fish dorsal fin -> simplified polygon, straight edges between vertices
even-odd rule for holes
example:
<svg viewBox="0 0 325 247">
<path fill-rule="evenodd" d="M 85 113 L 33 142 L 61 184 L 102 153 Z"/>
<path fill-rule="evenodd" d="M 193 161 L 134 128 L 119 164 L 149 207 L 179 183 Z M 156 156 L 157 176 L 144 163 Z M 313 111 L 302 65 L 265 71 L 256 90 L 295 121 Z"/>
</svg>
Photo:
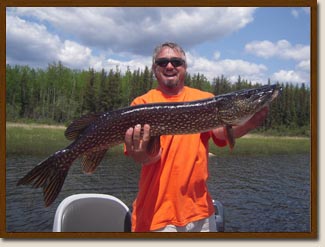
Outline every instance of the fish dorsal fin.
<svg viewBox="0 0 325 247">
<path fill-rule="evenodd" d="M 88 174 L 92 174 L 95 170 L 103 158 L 108 149 L 104 149 L 102 150 L 89 152 L 84 155 L 83 154 L 82 165 L 82 169 L 84 173 Z"/>
<path fill-rule="evenodd" d="M 160 150 L 161 145 L 160 144 L 160 136 L 153 136 L 152 138 L 151 136 L 148 144 L 147 147 L 147 152 L 150 156 L 154 157 L 154 156 L 158 155 L 158 154 Z"/>
<path fill-rule="evenodd" d="M 101 115 L 100 113 L 91 113 L 80 117 L 80 118 L 73 121 L 67 128 L 65 132 L 65 137 L 69 140 L 75 140 L 87 127 Z"/>
</svg>

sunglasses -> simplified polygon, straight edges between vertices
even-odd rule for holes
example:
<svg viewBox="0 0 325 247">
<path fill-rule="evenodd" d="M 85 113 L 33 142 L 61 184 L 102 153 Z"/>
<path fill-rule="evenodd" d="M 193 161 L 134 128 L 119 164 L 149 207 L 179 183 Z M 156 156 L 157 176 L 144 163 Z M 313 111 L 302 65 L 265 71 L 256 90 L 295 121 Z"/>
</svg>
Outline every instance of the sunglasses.
<svg viewBox="0 0 325 247">
<path fill-rule="evenodd" d="M 178 67 L 181 66 L 185 64 L 185 61 L 183 59 L 175 57 L 174 57 L 170 59 L 166 58 L 159 58 L 155 60 L 155 64 L 156 64 L 161 67 L 166 67 L 170 62 L 174 67 Z"/>
</svg>

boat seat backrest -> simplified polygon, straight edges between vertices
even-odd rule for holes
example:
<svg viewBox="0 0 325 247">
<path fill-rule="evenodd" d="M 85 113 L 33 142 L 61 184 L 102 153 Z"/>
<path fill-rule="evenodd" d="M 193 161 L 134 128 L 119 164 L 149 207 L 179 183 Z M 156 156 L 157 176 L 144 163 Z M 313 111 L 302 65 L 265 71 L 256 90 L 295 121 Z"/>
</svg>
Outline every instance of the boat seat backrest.
<svg viewBox="0 0 325 247">
<path fill-rule="evenodd" d="M 53 231 L 70 232 L 121 232 L 130 231 L 131 226 L 130 213 L 128 207 L 123 202 L 116 198 L 108 195 L 103 195 L 97 196 L 94 194 L 86 196 L 85 194 L 79 194 L 79 196 L 75 195 L 71 198 L 66 201 L 64 200 L 58 208 Z"/>
</svg>

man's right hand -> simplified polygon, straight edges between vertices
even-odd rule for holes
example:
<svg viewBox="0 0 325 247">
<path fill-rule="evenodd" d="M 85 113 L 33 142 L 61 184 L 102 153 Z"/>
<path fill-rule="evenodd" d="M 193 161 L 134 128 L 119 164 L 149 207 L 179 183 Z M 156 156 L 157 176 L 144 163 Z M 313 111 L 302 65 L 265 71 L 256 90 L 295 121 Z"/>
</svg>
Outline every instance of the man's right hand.
<svg viewBox="0 0 325 247">
<path fill-rule="evenodd" d="M 127 155 L 133 158 L 135 162 L 145 164 L 150 164 L 156 162 L 160 157 L 160 152 L 158 155 L 154 157 L 150 156 L 147 152 L 147 148 L 150 138 L 150 125 L 146 124 L 143 127 L 143 133 L 141 136 L 141 125 L 139 124 L 132 128 L 132 127 L 127 130 L 125 136 L 125 141 L 126 151 Z"/>
</svg>

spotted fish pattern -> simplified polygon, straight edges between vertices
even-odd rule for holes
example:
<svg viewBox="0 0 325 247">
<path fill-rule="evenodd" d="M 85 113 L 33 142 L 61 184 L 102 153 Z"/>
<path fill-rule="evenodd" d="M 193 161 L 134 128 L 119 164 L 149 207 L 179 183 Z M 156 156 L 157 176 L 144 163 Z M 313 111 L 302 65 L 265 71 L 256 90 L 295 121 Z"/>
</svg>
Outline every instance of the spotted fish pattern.
<svg viewBox="0 0 325 247">
<path fill-rule="evenodd" d="M 65 131 L 65 137 L 73 142 L 70 145 L 63 149 L 55 153 L 40 163 L 18 181 L 17 185 L 22 185 L 31 184 L 34 188 L 43 187 L 45 206 L 51 205 L 58 195 L 61 190 L 65 179 L 72 164 L 78 157 L 82 157 L 82 168 L 85 173 L 93 173 L 110 147 L 123 143 L 126 130 L 138 124 L 149 124 L 151 137 L 148 147 L 148 153 L 154 154 L 160 147 L 159 137 L 162 135 L 177 135 L 199 133 L 205 132 L 221 126 L 226 127 L 228 141 L 233 147 L 234 141 L 231 129 L 232 126 L 241 124 L 246 121 L 262 108 L 267 105 L 276 97 L 282 89 L 274 85 L 266 85 L 258 88 L 238 91 L 201 100 L 187 102 L 171 103 L 157 103 L 140 105 L 122 108 L 117 110 L 104 113 L 88 114 L 72 122 Z"/>
</svg>

